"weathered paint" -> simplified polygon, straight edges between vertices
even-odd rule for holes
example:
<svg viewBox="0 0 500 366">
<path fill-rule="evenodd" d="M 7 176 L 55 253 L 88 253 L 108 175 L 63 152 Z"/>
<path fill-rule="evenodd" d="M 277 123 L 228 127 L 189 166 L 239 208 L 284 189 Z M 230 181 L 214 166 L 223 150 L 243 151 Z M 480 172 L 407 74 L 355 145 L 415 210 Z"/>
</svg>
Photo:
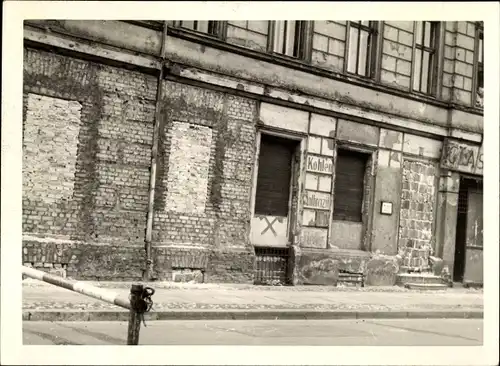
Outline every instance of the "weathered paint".
<svg viewBox="0 0 500 366">
<path fill-rule="evenodd" d="M 467 248 L 466 251 L 465 260 L 464 283 L 483 284 L 484 280 L 484 263 L 483 252 L 482 248 Z"/>
<path fill-rule="evenodd" d="M 333 220 L 331 224 L 331 235 L 330 242 L 332 247 L 343 249 L 350 249 L 359 250 L 361 249 L 363 232 L 363 225 L 361 222 L 357 222 L 341 221 Z"/>
<path fill-rule="evenodd" d="M 328 233 L 327 229 L 313 228 L 307 227 L 303 227 L 301 231 L 301 237 L 300 242 L 302 247 L 311 248 L 317 248 L 326 249 L 327 243 L 327 233 Z"/>
<path fill-rule="evenodd" d="M 314 226 L 315 224 L 315 215 L 316 211 L 315 210 L 305 209 L 303 210 L 302 219 L 302 225 L 307 226 Z"/>
<path fill-rule="evenodd" d="M 268 216 L 256 215 L 252 218 L 251 225 L 251 239 L 253 245 L 280 246 L 284 246 L 288 244 L 287 225 L 288 227 L 288 217 Z"/>
<path fill-rule="evenodd" d="M 375 185 L 373 218 L 371 251 L 379 251 L 384 254 L 397 254 L 398 227 L 398 223 L 400 207 L 401 189 L 401 184 L 402 176 L 400 167 L 390 167 L 391 154 L 394 154 L 388 150 L 379 150 L 378 155 L 378 159 L 377 174 L 375 178 Z M 385 215 L 380 213 L 380 206 L 383 202 L 391 202 L 393 205 L 393 211 L 392 215 Z"/>
<path fill-rule="evenodd" d="M 333 162 L 331 158 L 327 157 L 322 157 L 311 155 L 310 154 L 307 158 L 306 167 L 307 171 L 328 174 L 332 174 L 333 170 Z"/>
<path fill-rule="evenodd" d="M 479 283 L 483 283 L 483 194 L 479 191 L 469 191 L 468 198 L 467 226 L 466 239 L 466 250 L 464 282 Z"/>
<path fill-rule="evenodd" d="M 366 107 L 385 113 L 390 112 L 405 118 L 414 119 L 445 126 L 447 121 L 447 113 L 446 109 L 411 100 L 398 96 L 386 96 L 383 92 L 372 90 L 338 80 L 329 79 L 298 70 L 291 70 L 286 67 L 259 60 L 249 58 L 245 56 L 196 44 L 192 42 L 173 37 L 169 37 L 167 48 L 167 56 L 174 61 L 183 62 L 198 67 L 217 72 L 225 72 L 233 76 L 240 77 L 278 87 L 285 85 L 293 89 L 300 90 L 308 94 L 335 100 L 339 102 Z M 204 51 L 204 57 L 200 58 L 198 54 L 202 53 L 202 47 Z"/>
<path fill-rule="evenodd" d="M 311 113 L 311 120 L 309 132 L 316 135 L 327 137 L 335 137 L 337 119 L 333 117 L 327 116 Z"/>
<path fill-rule="evenodd" d="M 257 60 L 202 45 L 197 45 L 189 41 L 170 36 L 167 45 L 167 56 L 173 60 L 181 61 L 189 65 L 226 73 L 233 76 L 246 78 L 251 81 L 275 86 L 290 85 L 293 89 L 306 91 L 310 94 L 335 100 L 342 103 L 337 108 L 350 104 L 349 110 L 352 106 L 359 105 L 363 107 L 355 113 L 360 113 L 364 107 L 376 112 L 388 112 L 398 117 L 379 116 L 373 119 L 383 118 L 389 122 L 395 122 L 400 118 L 406 118 L 423 121 L 432 124 L 427 127 L 433 129 L 432 123 L 445 127 L 449 121 L 448 112 L 445 108 L 430 105 L 398 96 L 385 96 L 383 92 L 368 89 L 338 80 L 331 80 L 304 72 L 293 70 L 264 61 Z M 158 55 L 160 48 L 159 40 L 161 32 L 115 21 L 106 21 L 102 27 L 98 20 L 96 24 L 87 26 L 87 21 L 70 21 L 65 27 L 65 32 L 82 37 L 108 43 L 118 47 L 122 46 L 129 49 L 139 49 L 143 52 Z M 452 109 L 451 116 L 451 125 L 466 131 L 482 132 L 482 116 Z M 94 47 L 83 48 L 73 40 L 62 47 L 69 49 L 79 48 L 86 53 L 94 54 Z M 137 35 L 131 40 L 125 40 L 122 36 L 123 29 L 133 29 L 137 29 L 133 34 Z M 35 36 L 44 43 L 48 43 L 46 35 L 40 30 L 34 30 Z M 204 53 L 205 57 L 199 58 L 199 53 Z M 52 41 L 56 38 L 63 38 L 51 35 Z M 116 37 L 109 38 L 108 33 Z"/>
<path fill-rule="evenodd" d="M 458 205 L 458 188 L 459 175 L 456 173 L 450 173 L 449 176 L 442 176 L 439 183 L 440 189 L 438 195 L 438 200 L 436 216 L 437 216 L 436 225 L 436 241 L 435 256 L 443 258 L 444 265 L 448 266 L 450 273 L 453 273 L 455 250 L 456 228 Z"/>
<path fill-rule="evenodd" d="M 100 42 L 133 51 L 159 56 L 161 47 L 162 32 L 136 25 L 115 20 L 68 20 L 62 19 L 60 20 L 30 20 L 29 22 L 33 24 L 51 29 L 54 32 L 61 31 L 66 33 L 79 35 L 80 37 L 87 38 Z"/>
<path fill-rule="evenodd" d="M 308 208 L 321 209 L 328 210 L 330 206 L 331 195 L 327 193 L 324 193 L 312 191 L 305 191 L 303 199 L 303 206 Z"/>
<path fill-rule="evenodd" d="M 160 68 L 160 62 L 152 56 L 127 53 L 109 48 L 97 43 L 80 42 L 74 39 L 64 38 L 50 33 L 42 32 L 38 30 L 30 29 L 24 29 L 23 37 L 27 40 L 44 44 L 68 50 L 101 57 L 105 59 L 122 62 L 128 64 L 140 66 L 145 68 L 158 69 Z"/>
<path fill-rule="evenodd" d="M 405 133 L 404 136 L 403 148 L 403 152 L 406 153 L 420 156 L 429 158 L 438 159 L 441 155 L 441 151 L 442 145 L 441 141 L 431 139 Z"/>
<path fill-rule="evenodd" d="M 484 166 L 483 155 L 483 146 L 468 144 L 446 138 L 441 159 L 441 167 L 466 173 L 482 175 Z"/>
<path fill-rule="evenodd" d="M 298 110 L 267 103 L 261 103 L 259 119 L 265 125 L 280 128 L 286 130 L 306 133 L 308 132 L 309 114 L 310 113 Z"/>
<path fill-rule="evenodd" d="M 339 119 L 337 129 L 337 139 L 342 140 L 349 141 L 368 145 L 377 146 L 379 139 L 379 128 L 372 126 L 349 121 L 343 119 Z"/>
<path fill-rule="evenodd" d="M 394 131 L 382 128 L 380 130 L 380 135 L 379 146 L 387 149 L 400 151 L 402 150 L 403 136 L 403 132 Z"/>
</svg>

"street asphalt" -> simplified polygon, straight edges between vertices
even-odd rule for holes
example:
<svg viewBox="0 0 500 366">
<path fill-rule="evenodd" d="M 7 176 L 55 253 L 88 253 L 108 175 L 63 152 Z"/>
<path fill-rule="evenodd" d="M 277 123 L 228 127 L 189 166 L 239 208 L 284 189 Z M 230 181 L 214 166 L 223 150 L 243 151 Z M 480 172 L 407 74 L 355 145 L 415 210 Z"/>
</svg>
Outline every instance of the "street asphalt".
<svg viewBox="0 0 500 366">
<path fill-rule="evenodd" d="M 139 345 L 250 345 L 351 346 L 473 346 L 483 345 L 483 319 L 477 319 L 344 319 L 342 320 L 204 320 L 200 321 L 188 320 L 152 321 L 147 323 L 147 327 L 141 326 Z M 28 345 L 121 345 L 126 344 L 127 322 L 92 321 L 80 322 L 62 322 L 26 321 L 23 324 L 23 344 Z"/>
</svg>

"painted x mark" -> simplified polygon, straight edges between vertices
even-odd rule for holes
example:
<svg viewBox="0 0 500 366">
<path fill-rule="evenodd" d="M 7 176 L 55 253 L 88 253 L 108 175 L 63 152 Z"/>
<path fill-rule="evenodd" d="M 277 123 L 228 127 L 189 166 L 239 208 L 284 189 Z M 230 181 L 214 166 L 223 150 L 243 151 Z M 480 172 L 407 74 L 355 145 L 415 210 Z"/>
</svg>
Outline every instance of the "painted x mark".
<svg viewBox="0 0 500 366">
<path fill-rule="evenodd" d="M 275 237 L 277 234 L 275 230 L 274 230 L 272 225 L 277 221 L 279 220 L 277 219 L 279 218 L 275 217 L 272 222 L 269 222 L 268 218 L 266 217 L 264 217 L 264 219 L 266 222 L 268 226 L 261 232 L 261 236 L 262 235 L 269 230 L 271 230 Z"/>
</svg>

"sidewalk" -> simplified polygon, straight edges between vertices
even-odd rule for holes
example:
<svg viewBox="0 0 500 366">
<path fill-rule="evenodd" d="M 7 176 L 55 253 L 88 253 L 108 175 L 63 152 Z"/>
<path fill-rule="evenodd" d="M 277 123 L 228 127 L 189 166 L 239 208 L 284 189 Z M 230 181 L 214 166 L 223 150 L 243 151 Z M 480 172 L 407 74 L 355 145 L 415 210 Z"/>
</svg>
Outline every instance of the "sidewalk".
<svg viewBox="0 0 500 366">
<path fill-rule="evenodd" d="M 152 298 L 154 302 L 152 311 L 146 315 L 146 320 L 191 319 L 269 319 L 281 318 L 292 319 L 327 318 L 430 318 L 482 318 L 483 310 L 483 290 L 455 288 L 438 291 L 423 291 L 409 290 L 398 287 L 289 287 L 276 287 L 228 284 L 182 284 L 162 282 L 148 285 L 156 290 Z M 128 313 L 125 309 L 45 283 L 33 280 L 24 280 L 23 285 L 23 320 L 127 320 Z M 127 297 L 131 283 L 106 283 L 90 283 L 111 290 Z"/>
</svg>

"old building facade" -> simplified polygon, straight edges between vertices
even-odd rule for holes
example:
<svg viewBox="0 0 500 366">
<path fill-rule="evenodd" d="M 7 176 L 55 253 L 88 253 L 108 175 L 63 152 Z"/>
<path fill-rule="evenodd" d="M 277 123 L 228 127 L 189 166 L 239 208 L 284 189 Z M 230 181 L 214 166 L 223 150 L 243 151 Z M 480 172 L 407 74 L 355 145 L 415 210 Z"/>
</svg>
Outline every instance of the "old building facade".
<svg viewBox="0 0 500 366">
<path fill-rule="evenodd" d="M 161 280 L 219 282 L 287 282 L 295 284 L 329 284 L 339 271 L 367 274 L 367 284 L 395 284 L 396 273 L 411 270 L 429 271 L 434 258 L 441 258 L 456 282 L 482 283 L 482 246 L 483 34 L 481 22 L 385 21 L 31 21 L 24 25 L 23 198 L 23 263 L 79 279 L 129 280 L 147 277 Z"/>
</svg>

